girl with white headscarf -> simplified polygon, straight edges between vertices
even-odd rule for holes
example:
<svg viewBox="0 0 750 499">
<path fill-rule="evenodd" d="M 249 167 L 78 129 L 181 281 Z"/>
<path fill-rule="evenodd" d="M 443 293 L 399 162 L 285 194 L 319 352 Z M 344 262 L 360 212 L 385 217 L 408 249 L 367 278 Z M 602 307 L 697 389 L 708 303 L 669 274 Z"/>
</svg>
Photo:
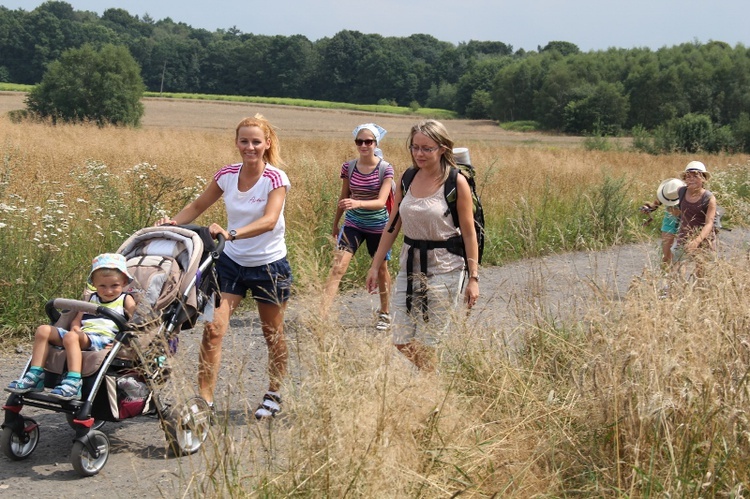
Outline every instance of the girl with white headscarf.
<svg viewBox="0 0 750 499">
<path fill-rule="evenodd" d="M 394 168 L 382 158 L 382 152 L 378 147 L 387 132 L 375 123 L 367 123 L 357 126 L 352 132 L 359 157 L 342 164 L 340 175 L 342 184 L 333 222 L 332 233 L 337 243 L 333 264 L 324 288 L 322 310 L 326 316 L 338 290 L 341 280 L 352 258 L 361 244 L 366 243 L 368 251 L 371 257 L 375 254 L 382 234 L 387 225 L 389 214 L 386 206 L 391 195 L 394 175 Z M 377 314 L 376 329 L 382 331 L 389 330 L 391 321 L 389 297 L 391 280 L 387 265 L 390 255 L 390 251 L 378 270 L 379 284 L 380 309 Z M 343 214 L 345 223 L 340 224 Z"/>
</svg>

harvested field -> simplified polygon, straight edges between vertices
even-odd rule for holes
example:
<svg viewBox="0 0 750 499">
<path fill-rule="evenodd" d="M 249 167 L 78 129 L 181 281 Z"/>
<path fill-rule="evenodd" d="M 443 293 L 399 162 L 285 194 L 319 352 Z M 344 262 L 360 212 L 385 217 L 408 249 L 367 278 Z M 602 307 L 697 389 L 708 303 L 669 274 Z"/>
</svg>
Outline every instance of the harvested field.
<svg viewBox="0 0 750 499">
<path fill-rule="evenodd" d="M 279 128 L 281 137 L 290 136 L 310 136 L 340 138 L 362 122 L 375 121 L 388 130 L 390 140 L 406 140 L 409 129 L 420 118 L 413 116 L 401 116 L 379 113 L 246 103 L 168 99 L 164 98 L 144 98 L 145 114 L 142 122 L 143 128 L 157 128 L 213 130 L 223 133 L 232 128 L 244 117 L 260 112 Z M 449 128 L 454 137 L 463 141 L 490 141 L 501 144 L 524 144 L 537 145 L 541 143 L 562 147 L 580 144 L 581 138 L 531 133 L 510 132 L 503 130 L 490 120 L 450 120 Z M 23 109 L 25 94 L 17 92 L 0 92 L 0 115 L 15 109 Z"/>
</svg>

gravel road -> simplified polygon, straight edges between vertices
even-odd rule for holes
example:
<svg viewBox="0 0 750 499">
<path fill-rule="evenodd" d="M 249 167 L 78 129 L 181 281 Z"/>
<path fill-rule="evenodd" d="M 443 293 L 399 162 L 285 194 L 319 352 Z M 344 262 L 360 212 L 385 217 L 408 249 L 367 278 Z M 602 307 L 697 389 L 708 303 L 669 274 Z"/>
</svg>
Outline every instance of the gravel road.
<svg viewBox="0 0 750 499">
<path fill-rule="evenodd" d="M 184 476 L 203 470 L 206 461 L 199 454 L 178 458 L 168 456 L 163 432 L 157 418 L 145 416 L 118 423 L 108 423 L 102 428 L 111 440 L 111 453 L 106 465 L 97 476 L 80 479 L 69 462 L 73 434 L 62 415 L 27 407 L 22 414 L 35 418 L 41 426 L 40 442 L 34 453 L 25 460 L 16 462 L 0 455 L 0 497 L 72 498 L 101 497 L 105 490 L 108 497 L 181 496 L 185 493 Z M 521 344 L 520 327 L 528 311 L 542 307 L 546 317 L 564 318 L 583 310 L 595 293 L 622 299 L 633 279 L 658 260 L 658 242 L 647 244 L 626 245 L 599 252 L 578 252 L 520 261 L 500 267 L 484 267 L 481 272 L 481 299 L 470 318 L 480 327 L 490 327 L 503 330 L 510 351 Z M 228 419 L 230 429 L 240 438 L 246 438 L 248 424 L 256 424 L 250 417 L 265 388 L 266 350 L 255 312 L 247 312 L 234 317 L 226 341 L 217 404 Z M 369 310 L 377 308 L 377 299 L 361 290 L 342 294 L 338 302 L 341 321 L 345 328 L 363 328 L 362 324 L 370 324 Z M 202 327 L 181 334 L 181 348 L 176 358 L 173 381 L 193 389 L 198 347 Z M 29 344 L 20 352 L 4 352 L 0 366 L 0 379 L 4 384 L 17 377 L 28 358 L 31 349 Z M 736 230 L 722 234 L 722 252 L 747 251 L 750 241 L 750 231 Z M 291 301 L 287 323 L 287 331 L 291 344 L 305 317 L 304 298 Z M 298 373 L 299 355 L 294 348 L 290 348 L 292 374 Z"/>
</svg>

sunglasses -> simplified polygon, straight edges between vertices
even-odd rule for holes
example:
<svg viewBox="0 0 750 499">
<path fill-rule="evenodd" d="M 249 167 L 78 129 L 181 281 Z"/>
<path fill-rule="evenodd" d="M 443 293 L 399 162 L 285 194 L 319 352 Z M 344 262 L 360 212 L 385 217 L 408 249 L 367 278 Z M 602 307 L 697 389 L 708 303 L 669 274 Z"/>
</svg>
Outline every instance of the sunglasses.
<svg viewBox="0 0 750 499">
<path fill-rule="evenodd" d="M 687 171 L 684 175 L 685 178 L 702 178 L 703 176 L 702 172 L 696 171 Z"/>
<path fill-rule="evenodd" d="M 362 146 L 363 145 L 370 146 L 374 144 L 376 140 L 372 139 L 355 139 L 354 143 L 358 146 Z"/>
</svg>

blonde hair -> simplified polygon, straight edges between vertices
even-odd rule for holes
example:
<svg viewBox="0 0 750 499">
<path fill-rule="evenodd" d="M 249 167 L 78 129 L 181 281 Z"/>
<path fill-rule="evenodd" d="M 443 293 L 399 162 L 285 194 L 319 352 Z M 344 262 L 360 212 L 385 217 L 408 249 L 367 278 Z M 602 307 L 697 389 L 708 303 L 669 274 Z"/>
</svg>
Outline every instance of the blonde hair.
<svg viewBox="0 0 750 499">
<path fill-rule="evenodd" d="M 415 124 L 411 129 L 407 143 L 411 155 L 411 147 L 413 144 L 413 138 L 417 133 L 421 133 L 437 143 L 439 147 L 444 150 L 441 156 L 441 166 L 443 183 L 447 180 L 449 174 L 450 168 L 456 167 L 456 163 L 453 151 L 454 142 L 444 125 L 440 122 L 432 119 L 428 119 Z"/>
<path fill-rule="evenodd" d="M 256 127 L 260 128 L 264 135 L 265 139 L 269 141 L 270 145 L 268 149 L 264 152 L 263 160 L 267 163 L 280 168 L 285 166 L 280 154 L 280 146 L 276 130 L 264 116 L 258 113 L 253 117 L 244 118 L 236 127 L 236 131 L 235 142 L 238 138 L 240 129 L 244 127 Z"/>
</svg>

